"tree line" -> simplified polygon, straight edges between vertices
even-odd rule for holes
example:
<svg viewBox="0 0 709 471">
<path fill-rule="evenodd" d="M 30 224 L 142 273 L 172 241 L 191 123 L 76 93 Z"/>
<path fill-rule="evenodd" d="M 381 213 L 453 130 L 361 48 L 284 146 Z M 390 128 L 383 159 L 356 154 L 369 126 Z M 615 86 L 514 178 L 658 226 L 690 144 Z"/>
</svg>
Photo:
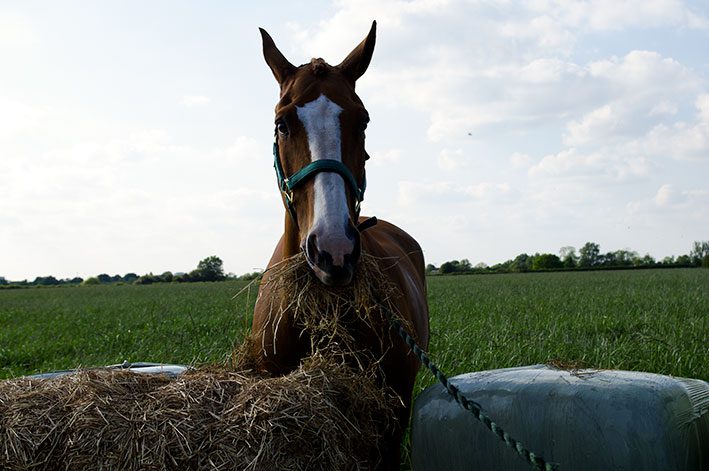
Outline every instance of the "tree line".
<svg viewBox="0 0 709 471">
<path fill-rule="evenodd" d="M 566 246 L 561 248 L 558 255 L 549 253 L 521 254 L 514 258 L 491 266 L 481 263 L 474 266 L 467 259 L 447 261 L 437 267 L 431 263 L 426 266 L 426 273 L 430 275 L 467 273 L 500 273 L 542 271 L 633 268 L 688 267 L 702 266 L 709 269 L 709 241 L 695 241 L 689 254 L 677 256 L 668 256 L 659 261 L 648 254 L 641 256 L 635 251 L 623 250 L 601 253 L 599 243 L 586 242 L 577 252 L 574 246 Z M 156 283 L 166 283 L 207 282 L 229 280 L 252 280 L 260 276 L 261 272 L 248 273 L 238 276 L 231 273 L 225 274 L 223 268 L 223 261 L 217 256 L 212 255 L 200 261 L 197 268 L 187 273 L 174 273 L 167 271 L 158 275 L 151 273 L 140 275 L 131 272 L 124 275 L 114 275 L 102 274 L 84 279 L 80 277 L 58 279 L 53 276 L 38 276 L 32 281 L 9 281 L 0 275 L 0 288 L 15 288 L 39 286 L 122 284 L 131 284 L 144 285 Z"/>
<path fill-rule="evenodd" d="M 234 280 L 250 280 L 260 276 L 259 272 L 248 273 L 240 276 L 224 273 L 223 262 L 218 256 L 209 256 L 198 263 L 197 268 L 187 273 L 174 273 L 167 271 L 158 275 L 151 273 L 140 275 L 131 272 L 124 275 L 114 275 L 102 274 L 84 279 L 80 277 L 58 279 L 53 276 L 38 276 L 32 281 L 25 280 L 19 281 L 9 281 L 0 275 L 0 288 L 40 286 L 83 285 L 120 284 L 131 284 L 144 285 L 156 283 L 167 283 L 176 282 L 180 283 L 191 282 L 204 282 L 221 281 L 229 279 Z"/>
<path fill-rule="evenodd" d="M 702 266 L 709 269 L 709 241 L 695 241 L 689 254 L 677 256 L 670 256 L 657 260 L 648 253 L 641 257 L 636 251 L 626 250 L 618 250 L 601 254 L 599 243 L 586 242 L 577 252 L 575 247 L 567 246 L 560 248 L 559 255 L 548 253 L 536 253 L 532 255 L 523 253 L 512 259 L 491 266 L 481 263 L 474 266 L 467 259 L 447 261 L 437 267 L 431 264 L 427 265 L 426 270 L 427 274 L 488 273 L 503 273 L 536 271 L 641 268 L 680 267 Z"/>
</svg>

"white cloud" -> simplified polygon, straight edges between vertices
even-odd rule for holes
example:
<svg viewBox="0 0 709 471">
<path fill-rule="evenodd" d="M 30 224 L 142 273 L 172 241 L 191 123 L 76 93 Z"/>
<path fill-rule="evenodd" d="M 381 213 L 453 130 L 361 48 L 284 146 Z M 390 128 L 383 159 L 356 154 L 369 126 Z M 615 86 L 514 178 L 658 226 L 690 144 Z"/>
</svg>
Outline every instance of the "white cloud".
<svg viewBox="0 0 709 471">
<path fill-rule="evenodd" d="M 622 58 L 614 57 L 593 62 L 588 65 L 591 76 L 610 81 L 612 85 L 626 87 L 624 91 L 636 96 L 651 93 L 662 93 L 668 86 L 672 92 L 695 89 L 701 84 L 695 73 L 672 58 L 666 58 L 657 52 L 640 50 L 633 50 Z"/>
<path fill-rule="evenodd" d="M 709 159 L 709 94 L 701 94 L 695 100 L 696 113 L 694 122 L 687 122 L 679 121 L 669 125 L 665 124 L 660 124 L 654 127 L 644 135 L 626 144 L 624 151 L 641 155 L 668 157 L 679 160 L 694 160 Z"/>
<path fill-rule="evenodd" d="M 510 163 L 512 167 L 516 169 L 527 168 L 530 164 L 532 160 L 530 156 L 526 154 L 515 152 L 509 158 Z"/>
<path fill-rule="evenodd" d="M 654 117 L 654 116 L 671 115 L 676 115 L 678 111 L 678 107 L 676 103 L 668 99 L 663 99 L 651 108 L 649 112 L 649 116 Z"/>
<path fill-rule="evenodd" d="M 377 21 L 380 39 L 382 34 L 394 34 L 410 27 L 406 22 L 412 17 L 430 18 L 431 15 L 441 14 L 451 2 L 447 0 L 338 0 L 336 4 L 337 10 L 332 17 L 309 27 L 297 22 L 288 23 L 291 33 L 299 43 L 300 53 L 307 57 L 322 57 L 333 65 L 339 63 L 366 35 L 373 19 Z"/>
<path fill-rule="evenodd" d="M 402 150 L 398 148 L 391 148 L 386 150 L 374 151 L 370 157 L 370 159 L 367 163 L 367 166 L 381 167 L 393 164 L 399 164 L 401 161 Z"/>
<path fill-rule="evenodd" d="M 468 158 L 463 153 L 462 149 L 452 149 L 444 148 L 439 153 L 437 161 L 439 168 L 448 171 L 455 171 L 467 166 L 469 162 Z"/>
<path fill-rule="evenodd" d="M 515 196 L 509 183 L 482 182 L 472 185 L 462 185 L 446 181 L 440 182 L 425 183 L 408 181 L 400 181 L 398 187 L 398 205 L 405 207 L 415 207 L 422 204 L 437 206 L 443 204 L 466 204 L 495 199 L 499 202 L 506 202 Z"/>
<path fill-rule="evenodd" d="M 581 30 L 604 31 L 619 30 L 630 27 L 657 27 L 668 26 L 707 29 L 709 25 L 707 19 L 695 13 L 680 0 L 599 0 L 581 1 L 533 0 L 526 3 L 530 11 L 552 16 L 556 24 L 572 27 L 577 31 Z"/>
<path fill-rule="evenodd" d="M 664 184 L 659 188 L 657 193 L 654 198 L 655 202 L 660 206 L 668 206 L 676 203 L 680 200 L 680 196 L 671 184 Z"/>
<path fill-rule="evenodd" d="M 545 177 L 558 178 L 580 177 L 585 178 L 594 178 L 603 177 L 612 181 L 622 181 L 627 179 L 647 175 L 650 166 L 644 157 L 638 156 L 619 155 L 611 151 L 599 151 L 584 153 L 575 148 L 570 148 L 554 154 L 547 155 L 529 169 L 529 175 L 534 178 L 541 178 Z"/>
<path fill-rule="evenodd" d="M 4 11 L 0 11 L 0 50 L 5 49 L 10 50 L 14 48 L 30 45 L 36 43 L 39 39 L 31 23 L 27 17 L 16 13 Z"/>
<path fill-rule="evenodd" d="M 210 103 L 212 101 L 209 97 L 202 95 L 186 95 L 181 97 L 180 102 L 182 105 L 189 108 L 193 107 L 197 107 L 204 106 Z"/>
<path fill-rule="evenodd" d="M 615 152 L 640 156 L 654 155 L 655 151 L 648 149 L 653 146 L 655 150 L 666 147 L 655 141 L 650 145 L 643 147 L 637 140 L 646 135 L 645 140 L 652 139 L 652 134 L 664 135 L 666 129 L 672 128 L 675 132 L 684 127 L 682 122 L 671 123 L 677 114 L 679 101 L 688 102 L 694 94 L 703 89 L 703 81 L 696 73 L 675 61 L 647 51 L 632 51 L 621 59 L 615 58 L 590 63 L 588 81 L 597 84 L 603 91 L 598 97 L 603 104 L 577 118 L 567 122 L 564 142 L 567 146 L 611 149 L 615 145 Z M 697 132 L 693 132 L 693 142 L 700 140 Z"/>
<path fill-rule="evenodd" d="M 579 121 L 572 121 L 567 125 L 568 133 L 564 140 L 565 144 L 572 146 L 585 144 L 595 138 L 595 135 L 600 133 L 606 135 L 612 134 L 619 124 L 620 118 L 611 104 L 607 104 L 594 110 L 586 115 Z"/>
<path fill-rule="evenodd" d="M 504 23 L 499 26 L 499 33 L 504 37 L 527 42 L 531 41 L 537 48 L 557 51 L 562 55 L 568 55 L 573 48 L 577 36 L 562 22 L 546 14 L 542 15 L 509 21 Z"/>
<path fill-rule="evenodd" d="M 709 217 L 709 189 L 683 189 L 674 184 L 666 183 L 659 187 L 654 195 L 628 202 L 625 208 L 627 223 L 648 231 L 648 238 L 665 238 L 669 236 L 681 240 L 686 239 L 686 247 L 682 253 L 688 253 L 690 241 L 701 239 L 706 231 L 706 222 Z"/>
<path fill-rule="evenodd" d="M 433 56 L 430 61 L 401 69 L 378 70 L 367 78 L 368 94 L 375 102 L 391 106 L 410 107 L 429 115 L 427 137 L 434 142 L 465 135 L 469 132 L 487 134 L 491 129 L 514 128 L 518 130 L 531 129 L 555 121 L 566 120 L 568 128 L 567 145 L 579 145 L 595 140 L 636 134 L 659 116 L 671 116 L 678 99 L 684 99 L 702 89 L 704 83 L 698 74 L 672 59 L 648 51 L 632 51 L 623 57 L 599 60 L 580 66 L 571 61 L 542 57 L 519 63 L 492 62 L 475 69 L 464 59 L 466 46 L 448 47 L 446 54 Z"/>
<path fill-rule="evenodd" d="M 47 115 L 47 110 L 10 97 L 6 97 L 0 96 L 0 138 L 6 138 L 24 131 L 38 128 Z"/>
</svg>

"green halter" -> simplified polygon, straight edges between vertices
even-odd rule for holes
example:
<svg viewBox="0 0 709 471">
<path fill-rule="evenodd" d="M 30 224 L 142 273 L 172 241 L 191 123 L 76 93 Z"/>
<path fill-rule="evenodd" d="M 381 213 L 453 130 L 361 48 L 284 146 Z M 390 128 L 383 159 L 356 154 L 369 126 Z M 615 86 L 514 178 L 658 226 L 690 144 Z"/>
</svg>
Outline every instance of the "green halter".
<svg viewBox="0 0 709 471">
<path fill-rule="evenodd" d="M 356 179 L 351 172 L 342 162 L 332 159 L 320 159 L 312 162 L 299 170 L 289 177 L 285 176 L 280 159 L 278 142 L 276 137 L 273 144 L 274 166 L 276 173 L 279 189 L 283 193 L 286 203 L 287 208 L 293 220 L 297 223 L 293 197 L 293 190 L 308 179 L 316 174 L 320 172 L 332 172 L 341 175 L 343 179 L 351 188 L 356 198 L 355 211 L 355 222 L 359 215 L 361 203 L 364 199 L 364 195 L 366 187 L 366 175 L 363 175 L 361 188 L 357 183 Z"/>
</svg>

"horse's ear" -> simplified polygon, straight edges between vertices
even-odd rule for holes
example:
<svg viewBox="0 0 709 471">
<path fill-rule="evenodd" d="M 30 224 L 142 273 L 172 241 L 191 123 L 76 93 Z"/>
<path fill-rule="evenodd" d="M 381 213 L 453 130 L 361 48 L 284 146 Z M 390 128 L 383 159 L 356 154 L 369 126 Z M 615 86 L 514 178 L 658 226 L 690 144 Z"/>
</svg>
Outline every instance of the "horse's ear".
<svg viewBox="0 0 709 471">
<path fill-rule="evenodd" d="M 345 76 L 351 79 L 353 83 L 363 75 L 369 66 L 373 54 L 376 38 L 376 21 L 373 21 L 371 28 L 367 36 L 337 67 L 342 70 Z"/>
<path fill-rule="evenodd" d="M 264 59 L 272 71 L 274 76 L 280 85 L 289 77 L 292 75 L 296 68 L 288 61 L 278 49 L 270 35 L 263 29 L 259 27 L 262 37 Z"/>
</svg>

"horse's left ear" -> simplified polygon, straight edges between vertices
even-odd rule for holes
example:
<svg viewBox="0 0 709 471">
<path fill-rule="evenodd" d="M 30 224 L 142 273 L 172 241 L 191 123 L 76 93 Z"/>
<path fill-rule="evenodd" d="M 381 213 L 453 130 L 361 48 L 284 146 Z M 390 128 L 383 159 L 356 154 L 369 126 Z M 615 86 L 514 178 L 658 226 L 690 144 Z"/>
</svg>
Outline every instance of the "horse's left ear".
<svg viewBox="0 0 709 471">
<path fill-rule="evenodd" d="M 353 83 L 363 75 L 367 69 L 370 63 L 372 57 L 376 39 L 376 21 L 373 21 L 371 28 L 366 38 L 337 66 Z"/>
<path fill-rule="evenodd" d="M 262 28 L 259 29 L 262 36 L 263 52 L 264 57 L 274 76 L 280 85 L 281 85 L 293 74 L 296 69 L 283 55 L 278 49 L 270 35 Z"/>
</svg>

